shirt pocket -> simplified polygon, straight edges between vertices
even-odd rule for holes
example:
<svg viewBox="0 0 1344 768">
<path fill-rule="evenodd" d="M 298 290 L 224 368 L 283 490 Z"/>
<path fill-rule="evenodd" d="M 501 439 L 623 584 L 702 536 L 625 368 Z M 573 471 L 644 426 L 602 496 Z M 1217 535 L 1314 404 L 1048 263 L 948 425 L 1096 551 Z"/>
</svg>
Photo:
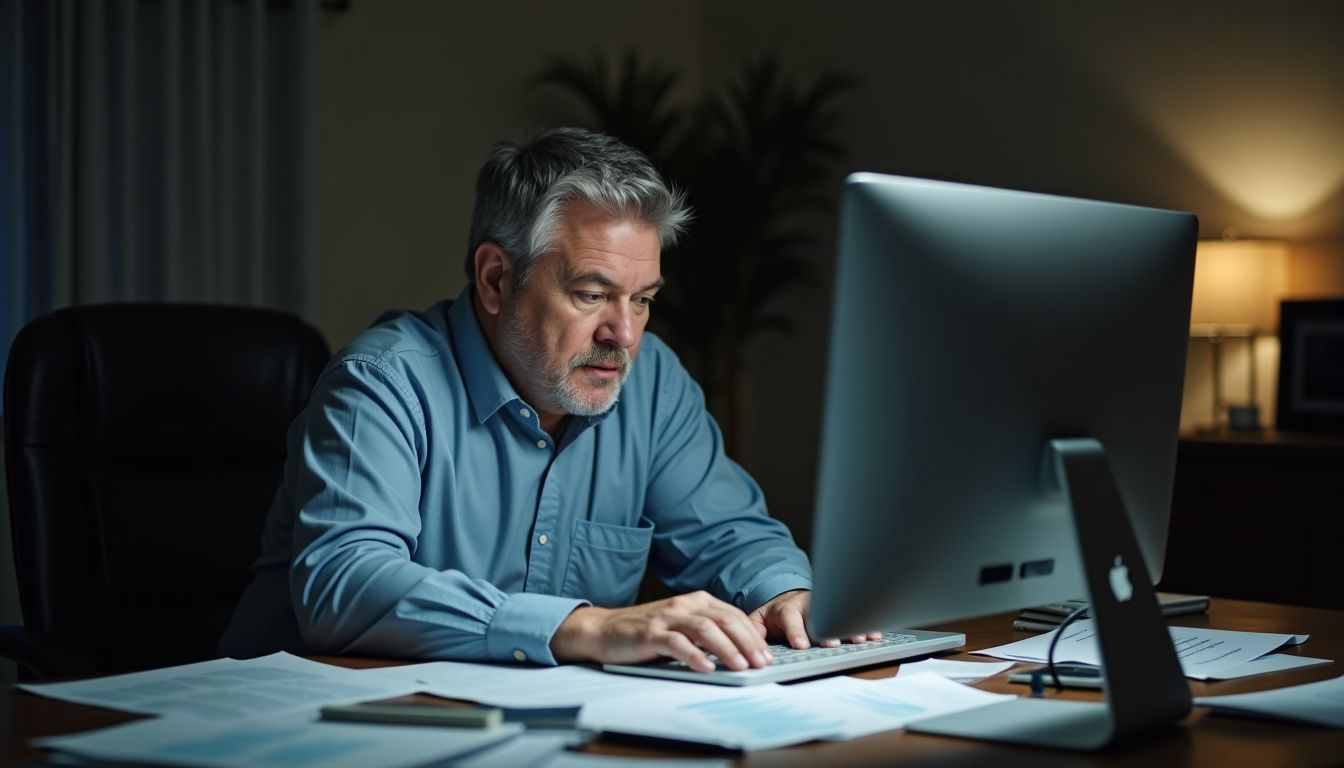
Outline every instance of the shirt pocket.
<svg viewBox="0 0 1344 768">
<path fill-rule="evenodd" d="M 585 599 L 598 606 L 615 607 L 631 605 L 636 597 L 648 560 L 654 529 L 652 521 L 641 517 L 636 527 L 614 525 L 584 520 L 576 521 L 569 560 L 561 592 L 563 596 Z"/>
</svg>

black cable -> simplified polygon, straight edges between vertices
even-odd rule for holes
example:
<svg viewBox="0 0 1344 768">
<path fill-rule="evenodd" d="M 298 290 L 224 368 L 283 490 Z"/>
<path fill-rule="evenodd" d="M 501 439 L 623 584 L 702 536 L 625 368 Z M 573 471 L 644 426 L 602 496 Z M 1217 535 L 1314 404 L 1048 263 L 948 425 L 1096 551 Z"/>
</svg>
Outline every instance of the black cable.
<svg viewBox="0 0 1344 768">
<path fill-rule="evenodd" d="M 1057 691 L 1062 691 L 1063 687 L 1054 662 L 1054 657 L 1057 644 L 1065 629 L 1073 622 L 1087 613 L 1087 605 L 1073 611 L 1062 621 L 1050 643 L 1047 658 L 1047 667 Z"/>
</svg>

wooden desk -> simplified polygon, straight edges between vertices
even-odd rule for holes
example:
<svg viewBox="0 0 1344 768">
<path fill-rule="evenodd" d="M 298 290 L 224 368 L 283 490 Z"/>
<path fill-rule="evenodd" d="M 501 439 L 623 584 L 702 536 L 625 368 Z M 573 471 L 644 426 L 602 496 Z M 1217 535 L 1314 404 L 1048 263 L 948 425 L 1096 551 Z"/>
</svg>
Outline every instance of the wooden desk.
<svg viewBox="0 0 1344 768">
<path fill-rule="evenodd" d="M 1142 762 L 1144 767 L 1253 765 L 1298 766 L 1338 765 L 1344 758 L 1344 730 L 1213 715 L 1199 708 L 1181 725 L 1142 743 L 1113 752 L 1093 755 L 1004 746 L 893 731 L 847 742 L 814 744 L 742 755 L 737 764 L 745 766 L 887 765 L 905 763 L 944 765 L 1015 765 L 1029 763 L 1036 768 L 1131 764 Z M 1257 631 L 1310 633 L 1308 644 L 1284 652 L 1338 660 L 1333 664 L 1233 681 L 1211 683 L 1189 682 L 1194 696 L 1254 691 L 1336 677 L 1344 673 L 1344 612 L 1229 600 L 1214 600 L 1208 614 L 1173 618 L 1172 624 Z M 0 696 L 0 721 L 4 728 L 2 765 L 20 766 L 43 759 L 43 752 L 26 746 L 27 738 L 108 726 L 135 719 L 133 715 L 52 700 L 7 688 Z M 1000 615 L 940 627 L 966 632 L 969 648 L 989 647 L 1028 636 L 1011 628 L 1012 615 Z M 594 753 L 657 756 L 697 754 L 597 740 L 586 748 Z M 1006 673 L 977 685 L 998 692 L 1023 693 L 1024 686 L 1006 682 Z M 350 666 L 367 667 L 392 663 L 378 660 L 322 658 Z M 862 677 L 879 678 L 895 674 L 895 665 L 863 671 Z M 1068 698 L 1096 698 L 1093 692 L 1065 691 Z M 949 658 L 984 659 L 961 654 Z"/>
</svg>

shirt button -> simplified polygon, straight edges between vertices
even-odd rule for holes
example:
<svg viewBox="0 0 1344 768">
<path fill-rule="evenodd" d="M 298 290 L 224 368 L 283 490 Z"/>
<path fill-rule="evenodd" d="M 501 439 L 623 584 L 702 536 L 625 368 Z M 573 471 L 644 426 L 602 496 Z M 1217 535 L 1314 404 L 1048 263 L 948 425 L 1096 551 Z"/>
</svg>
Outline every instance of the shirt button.
<svg viewBox="0 0 1344 768">
<path fill-rule="evenodd" d="M 547 446 L 546 440 L 540 439 L 536 443 L 537 447 L 544 450 Z"/>
<path fill-rule="evenodd" d="M 529 418 L 531 414 L 528 408 L 522 408 L 519 413 L 524 418 Z"/>
<path fill-rule="evenodd" d="M 518 662 L 523 662 L 527 660 L 526 654 L 521 649 L 517 649 L 513 652 L 513 656 Z"/>
<path fill-rule="evenodd" d="M 547 534 L 541 534 L 538 538 L 538 542 L 544 546 L 549 540 Z"/>
</svg>

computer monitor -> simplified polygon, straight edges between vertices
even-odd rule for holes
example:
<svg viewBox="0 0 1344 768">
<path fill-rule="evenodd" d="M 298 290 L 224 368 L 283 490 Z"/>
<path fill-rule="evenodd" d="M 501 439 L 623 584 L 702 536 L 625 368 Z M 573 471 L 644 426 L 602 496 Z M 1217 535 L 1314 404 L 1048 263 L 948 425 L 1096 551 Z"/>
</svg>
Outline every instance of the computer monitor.
<svg viewBox="0 0 1344 768">
<path fill-rule="evenodd" d="M 844 187 L 812 550 L 815 580 L 810 630 L 818 637 L 845 636 L 867 630 L 921 626 L 1082 596 L 1094 600 L 1112 706 L 1189 710 L 1189 697 L 1151 589 L 1161 575 L 1171 497 L 1188 332 L 1197 220 L 1187 213 L 934 181 L 861 173 L 850 176 Z M 1148 677 L 1155 668 L 1165 679 L 1154 684 L 1165 704 L 1130 697 L 1115 681 L 1120 673 Z M 1136 727 L 1130 713 L 1109 720 L 1075 746 L 1099 746 Z M 1129 569 L 1133 596 L 1098 595 Z"/>
</svg>

